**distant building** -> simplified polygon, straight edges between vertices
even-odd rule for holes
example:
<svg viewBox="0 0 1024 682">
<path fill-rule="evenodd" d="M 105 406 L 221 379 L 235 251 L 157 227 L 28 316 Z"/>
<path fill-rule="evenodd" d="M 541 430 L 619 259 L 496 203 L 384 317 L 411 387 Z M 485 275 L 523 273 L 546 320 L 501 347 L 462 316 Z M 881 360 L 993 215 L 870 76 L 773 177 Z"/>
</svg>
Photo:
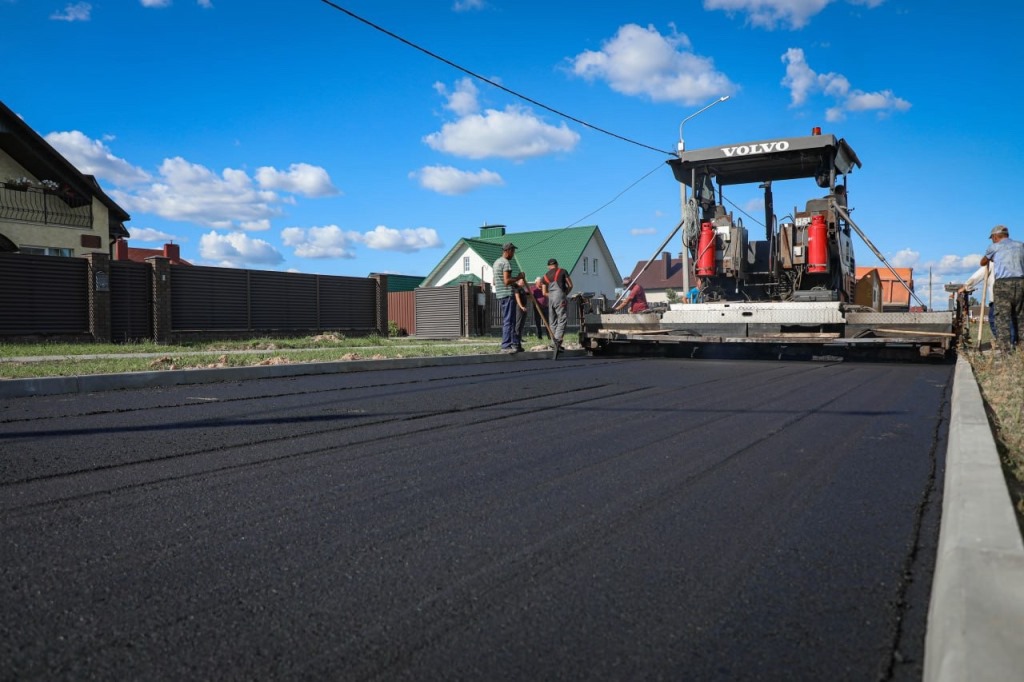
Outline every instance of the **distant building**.
<svg viewBox="0 0 1024 682">
<path fill-rule="evenodd" d="M 639 261 L 635 266 L 630 276 L 632 280 L 643 288 L 649 303 L 667 302 L 667 292 L 670 288 L 678 294 L 680 301 L 684 299 L 686 293 L 683 275 L 682 259 L 673 257 L 667 252 L 663 252 L 660 258 L 653 261 L 647 267 L 647 261 Z M 697 283 L 691 266 L 689 282 L 691 287 Z M 640 273 L 646 265 L 647 269 Z"/>
<path fill-rule="evenodd" d="M 910 310 L 911 291 L 914 291 L 913 268 L 893 268 L 893 272 L 888 267 L 863 267 L 857 266 L 855 274 L 858 281 L 867 276 L 873 271 L 877 272 L 877 276 L 881 290 L 881 298 L 882 312 L 905 312 Z M 907 286 L 900 282 L 901 278 Z"/>
<path fill-rule="evenodd" d="M 127 260 L 140 263 L 145 263 L 147 258 L 157 256 L 167 258 L 171 265 L 184 265 L 191 266 L 191 263 L 181 258 L 179 244 L 167 243 L 160 249 L 154 249 L 130 247 L 127 240 L 117 240 L 114 245 L 114 259 L 122 261 Z"/>
<path fill-rule="evenodd" d="M 552 258 L 557 260 L 560 267 L 568 271 L 573 281 L 575 292 L 585 292 L 611 297 L 622 279 L 598 226 L 592 226 L 508 233 L 504 225 L 486 225 L 480 228 L 480 236 L 461 238 L 422 282 L 423 287 L 455 286 L 463 282 L 492 284 L 493 280 L 493 263 L 501 256 L 504 242 L 513 242 L 517 247 L 513 267 L 516 272 L 525 272 L 530 282 L 547 272 L 547 261 Z"/>
</svg>

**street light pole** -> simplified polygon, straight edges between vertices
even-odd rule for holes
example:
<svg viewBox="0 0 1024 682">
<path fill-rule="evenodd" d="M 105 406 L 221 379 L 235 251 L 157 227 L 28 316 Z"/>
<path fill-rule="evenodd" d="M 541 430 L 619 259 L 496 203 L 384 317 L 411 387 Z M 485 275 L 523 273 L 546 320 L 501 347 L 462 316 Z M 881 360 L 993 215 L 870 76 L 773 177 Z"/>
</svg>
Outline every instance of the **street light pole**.
<svg viewBox="0 0 1024 682">
<path fill-rule="evenodd" d="M 685 149 L 685 144 L 683 136 L 683 128 L 686 122 L 714 106 L 730 99 L 730 95 L 725 95 L 714 101 L 697 111 L 682 120 L 679 126 L 679 139 L 677 147 L 677 151 L 680 155 Z"/>
<path fill-rule="evenodd" d="M 726 101 L 731 97 L 728 95 L 723 95 L 718 99 L 710 103 L 682 120 L 679 126 L 679 138 L 677 146 L 677 153 L 681 159 L 682 155 L 685 150 L 685 144 L 683 134 L 683 129 L 686 122 L 714 106 Z M 683 274 L 684 291 L 684 295 L 688 295 L 690 287 L 689 278 L 689 255 L 686 244 L 684 231 L 683 245 L 681 251 L 681 262 Z M 684 183 L 680 182 L 681 220 L 685 219 L 686 192 Z"/>
</svg>

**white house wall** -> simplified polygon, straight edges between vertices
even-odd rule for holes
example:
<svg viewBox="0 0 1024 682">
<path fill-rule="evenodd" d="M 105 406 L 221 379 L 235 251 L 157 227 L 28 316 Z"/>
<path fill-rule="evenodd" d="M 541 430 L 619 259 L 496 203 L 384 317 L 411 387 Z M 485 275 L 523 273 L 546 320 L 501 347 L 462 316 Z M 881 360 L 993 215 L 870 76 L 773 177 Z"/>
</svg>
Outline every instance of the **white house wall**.
<svg viewBox="0 0 1024 682">
<path fill-rule="evenodd" d="M 601 247 L 596 238 L 592 237 L 584 249 L 580 259 L 570 273 L 574 286 L 574 292 L 592 292 L 612 299 L 616 288 L 621 282 L 616 276 L 618 271 L 606 250 Z M 596 258 L 598 265 L 598 271 L 596 276 L 593 272 L 593 263 Z M 587 260 L 586 272 L 583 267 L 583 259 Z"/>
<path fill-rule="evenodd" d="M 425 282 L 422 286 L 441 286 L 464 274 L 471 274 L 488 283 L 492 283 L 492 264 L 486 262 L 472 249 L 464 245 L 452 258 L 447 268 L 431 281 Z M 470 256 L 470 271 L 465 271 L 463 261 L 466 256 Z"/>
</svg>

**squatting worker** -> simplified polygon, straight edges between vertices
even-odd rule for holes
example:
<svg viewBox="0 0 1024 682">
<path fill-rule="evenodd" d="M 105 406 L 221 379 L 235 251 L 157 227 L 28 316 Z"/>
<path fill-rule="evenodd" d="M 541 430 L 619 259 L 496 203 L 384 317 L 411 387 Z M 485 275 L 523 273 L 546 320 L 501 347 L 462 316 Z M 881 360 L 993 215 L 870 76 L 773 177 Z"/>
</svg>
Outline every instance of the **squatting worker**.
<svg viewBox="0 0 1024 682">
<path fill-rule="evenodd" d="M 998 225 L 991 229 L 990 238 L 992 242 L 979 263 L 983 266 L 993 263 L 995 281 L 993 287 L 993 297 L 995 318 L 997 331 L 996 340 L 997 346 L 1006 351 L 1013 350 L 1015 346 L 1011 342 L 1011 329 L 1016 328 L 1019 332 L 1024 321 L 1024 243 L 1010 239 L 1008 227 L 1002 225 Z"/>
<path fill-rule="evenodd" d="M 535 323 L 538 339 L 543 339 L 546 333 L 545 321 L 548 317 L 548 301 L 543 292 L 542 281 L 542 277 L 536 277 L 531 293 L 540 309 L 539 312 L 535 307 L 534 312 Z"/>
<path fill-rule="evenodd" d="M 515 353 L 521 346 L 521 340 L 516 338 L 517 318 L 517 308 L 513 288 L 516 284 L 516 280 L 523 279 L 522 273 L 516 276 L 512 276 L 512 266 L 511 261 L 514 257 L 516 249 L 515 244 L 510 242 L 503 245 L 502 256 L 493 263 L 493 283 L 500 310 L 502 323 L 501 353 Z"/>
<path fill-rule="evenodd" d="M 630 313 L 638 313 L 647 310 L 648 306 L 644 289 L 638 284 L 633 284 L 630 277 L 624 277 L 622 281 L 623 288 L 626 290 L 622 300 L 615 308 L 616 311 L 623 310 L 628 304 Z"/>
<path fill-rule="evenodd" d="M 541 282 L 543 294 L 547 297 L 551 330 L 553 337 L 552 341 L 555 346 L 561 349 L 564 334 L 567 323 L 568 296 L 573 286 L 572 280 L 564 269 L 560 268 L 556 259 L 552 258 L 548 260 L 548 270 L 542 278 Z"/>
</svg>

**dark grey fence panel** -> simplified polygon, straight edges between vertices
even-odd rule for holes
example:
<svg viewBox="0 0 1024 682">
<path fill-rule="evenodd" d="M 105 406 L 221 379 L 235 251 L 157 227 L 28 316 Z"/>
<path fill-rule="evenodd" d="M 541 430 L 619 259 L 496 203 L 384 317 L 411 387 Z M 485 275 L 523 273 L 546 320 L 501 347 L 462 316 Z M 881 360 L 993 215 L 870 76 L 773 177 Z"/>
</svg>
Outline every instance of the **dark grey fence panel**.
<svg viewBox="0 0 1024 682">
<path fill-rule="evenodd" d="M 116 342 L 148 339 L 152 338 L 152 269 L 148 264 L 125 261 L 111 261 L 110 266 L 111 322 L 111 339 Z"/>
<path fill-rule="evenodd" d="M 355 330 L 373 332 L 377 327 L 377 280 L 363 278 L 332 276 L 319 276 L 320 328 L 327 330 Z"/>
<path fill-rule="evenodd" d="M 5 253 L 0 253 L 0 335 L 32 335 L 89 333 L 88 302 L 88 264 L 85 259 Z"/>
<path fill-rule="evenodd" d="M 249 330 L 248 271 L 235 269 L 198 266 L 171 266 L 171 330 Z"/>
<path fill-rule="evenodd" d="M 251 270 L 250 274 L 251 328 L 255 330 L 319 330 L 317 311 L 317 276 L 307 274 Z"/>
<path fill-rule="evenodd" d="M 460 287 L 437 287 L 435 288 L 419 288 L 415 290 L 416 298 L 416 336 L 428 338 L 458 338 L 462 336 L 463 324 L 463 308 Z"/>
</svg>

